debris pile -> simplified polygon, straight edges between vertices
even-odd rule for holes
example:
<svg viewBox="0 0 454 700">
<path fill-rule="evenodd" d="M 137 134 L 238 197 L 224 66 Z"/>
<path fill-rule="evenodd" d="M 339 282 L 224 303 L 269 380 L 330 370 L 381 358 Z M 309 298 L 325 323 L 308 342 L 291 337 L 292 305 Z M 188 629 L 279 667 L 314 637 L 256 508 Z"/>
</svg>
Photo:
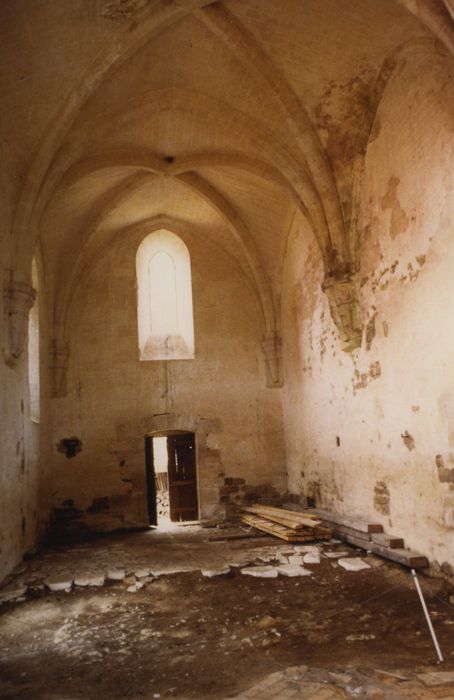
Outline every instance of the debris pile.
<svg viewBox="0 0 454 700">
<path fill-rule="evenodd" d="M 300 542 L 331 539 L 333 529 L 323 526 L 321 521 L 317 516 L 310 514 L 291 511 L 285 509 L 272 506 L 258 505 L 244 507 L 241 518 L 243 522 L 257 529 L 289 542 Z"/>
<path fill-rule="evenodd" d="M 166 473 L 159 472 L 155 474 L 156 498 L 156 507 L 158 519 L 163 518 L 169 518 L 170 513 L 169 504 L 169 497 L 168 476 L 167 471 Z"/>
</svg>

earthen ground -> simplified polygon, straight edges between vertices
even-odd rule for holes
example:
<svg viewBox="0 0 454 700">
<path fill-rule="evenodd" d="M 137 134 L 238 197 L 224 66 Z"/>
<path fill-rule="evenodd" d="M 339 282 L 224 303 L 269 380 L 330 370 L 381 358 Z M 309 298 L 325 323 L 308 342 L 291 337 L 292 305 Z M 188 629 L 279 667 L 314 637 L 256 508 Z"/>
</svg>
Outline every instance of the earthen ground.
<svg viewBox="0 0 454 700">
<path fill-rule="evenodd" d="M 243 575 L 238 567 L 228 575 L 207 579 L 198 571 L 160 575 L 134 594 L 127 591 L 125 582 L 109 582 L 102 588 L 74 588 L 68 593 L 52 593 L 40 590 L 23 602 L 3 606 L 0 622 L 0 697 L 6 700 L 56 700 L 171 697 L 208 699 L 234 697 L 251 689 L 249 697 L 318 697 L 316 684 L 331 689 L 334 697 L 453 697 L 454 687 L 425 688 L 414 675 L 430 671 L 454 671 L 454 609 L 448 603 L 451 592 L 442 581 L 420 576 L 445 660 L 442 667 L 435 664 L 435 654 L 409 572 L 397 565 L 369 556 L 370 569 L 353 574 L 323 556 L 319 565 L 307 565 L 314 573 L 309 577 L 261 579 Z M 119 551 L 129 556 L 133 571 L 135 546 L 141 565 L 146 547 L 151 557 L 164 557 L 169 570 L 178 551 L 181 561 L 206 561 L 212 551 L 213 560 L 229 556 L 229 552 L 260 547 L 266 540 L 208 543 L 208 534 L 187 532 L 175 535 L 126 534 L 99 538 L 90 543 L 49 548 L 29 564 L 35 573 L 54 564 L 56 571 L 78 560 L 80 568 L 94 567 L 103 553 L 103 563 L 118 564 Z M 307 673 L 289 679 L 290 689 L 280 681 L 265 681 L 271 674 L 304 665 Z M 381 672 L 396 673 L 410 680 L 404 682 Z M 345 545 L 331 545 L 328 549 L 345 549 Z M 262 690 L 252 691 L 260 682 Z"/>
</svg>

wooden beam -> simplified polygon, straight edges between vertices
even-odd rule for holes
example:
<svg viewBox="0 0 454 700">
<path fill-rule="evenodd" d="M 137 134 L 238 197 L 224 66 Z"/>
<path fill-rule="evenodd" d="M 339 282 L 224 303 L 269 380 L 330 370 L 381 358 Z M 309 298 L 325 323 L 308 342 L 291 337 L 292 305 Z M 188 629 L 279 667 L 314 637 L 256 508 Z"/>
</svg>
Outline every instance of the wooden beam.
<svg viewBox="0 0 454 700">
<path fill-rule="evenodd" d="M 371 540 L 377 544 L 388 548 L 395 549 L 404 549 L 404 539 L 400 537 L 396 537 L 385 533 L 375 533 L 371 535 Z"/>
<path fill-rule="evenodd" d="M 303 511 L 304 514 L 310 514 L 321 519 L 321 520 L 333 523 L 366 533 L 379 533 L 383 532 L 383 527 L 380 523 L 367 522 L 355 517 L 341 515 L 333 512 L 316 508 L 309 511 Z"/>
</svg>

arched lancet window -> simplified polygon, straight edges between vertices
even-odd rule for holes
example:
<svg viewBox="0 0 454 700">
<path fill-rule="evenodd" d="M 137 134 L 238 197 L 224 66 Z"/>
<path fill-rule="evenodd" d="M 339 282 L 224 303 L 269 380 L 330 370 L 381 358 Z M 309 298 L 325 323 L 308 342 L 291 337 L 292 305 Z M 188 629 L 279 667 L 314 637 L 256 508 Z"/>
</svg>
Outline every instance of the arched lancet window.
<svg viewBox="0 0 454 700">
<path fill-rule="evenodd" d="M 194 337 L 190 257 L 187 247 L 181 239 L 170 231 L 162 229 L 151 234 L 142 241 L 137 251 L 136 264 L 138 287 L 138 323 L 140 360 L 194 359 Z"/>
<path fill-rule="evenodd" d="M 40 350 L 39 346 L 40 342 L 39 333 L 39 300 L 38 277 L 36 261 L 34 258 L 32 264 L 32 285 L 36 292 L 35 301 L 29 313 L 28 334 L 28 369 L 29 385 L 30 407 L 30 417 L 33 422 L 39 423 L 40 419 Z"/>
</svg>

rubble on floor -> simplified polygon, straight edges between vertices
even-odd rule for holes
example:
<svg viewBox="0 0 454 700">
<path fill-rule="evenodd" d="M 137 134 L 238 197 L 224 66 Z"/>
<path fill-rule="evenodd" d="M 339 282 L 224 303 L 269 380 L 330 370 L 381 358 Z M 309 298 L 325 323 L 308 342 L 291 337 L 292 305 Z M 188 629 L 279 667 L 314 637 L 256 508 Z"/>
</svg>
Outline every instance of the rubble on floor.
<svg viewBox="0 0 454 700">
<path fill-rule="evenodd" d="M 1 610 L 0 641 L 0 697 L 10 700 L 21 698 L 70 700 L 95 696 L 99 700 L 166 698 L 215 700 L 229 696 L 265 698 L 315 697 L 319 700 L 333 697 L 401 700 L 395 690 L 409 689 L 402 697 L 449 698 L 449 676 L 427 675 L 454 672 L 454 620 L 449 598 L 454 592 L 445 581 L 420 577 L 446 663 L 437 667 L 433 646 L 410 573 L 401 567 L 336 541 L 313 544 L 289 544 L 274 538 L 209 542 L 207 531 L 183 528 L 166 536 L 156 531 L 125 533 L 99 538 L 70 547 L 54 546 L 21 565 L 9 585 L 26 600 L 19 605 L 4 605 Z M 308 666 L 299 679 L 268 680 L 269 674 L 303 662 Z M 357 572 L 344 570 L 336 560 L 323 554 L 336 553 L 370 566 Z M 76 579 L 85 583 L 105 575 L 104 586 L 75 586 Z M 43 585 L 46 580 L 62 585 L 63 589 L 52 593 Z M 73 587 L 67 593 L 63 587 L 70 581 Z M 241 574 L 248 569 L 256 575 Z"/>
<path fill-rule="evenodd" d="M 370 568 L 370 565 L 366 562 L 359 558 L 346 557 L 338 559 L 338 564 L 347 571 L 351 571 L 355 572 Z"/>
<path fill-rule="evenodd" d="M 426 686 L 431 687 L 444 686 L 448 685 L 454 690 L 454 672 L 439 671 L 433 672 L 434 671 L 417 675 L 417 678 L 425 684 Z"/>
<path fill-rule="evenodd" d="M 380 523 L 364 521 L 359 518 L 355 518 L 316 508 L 305 509 L 289 502 L 283 509 L 271 506 L 255 505 L 243 508 L 241 518 L 243 522 L 257 529 L 289 542 L 319 541 L 328 540 L 334 535 L 342 541 L 396 562 L 410 568 L 419 569 L 428 567 L 429 563 L 424 555 L 404 548 L 404 542 L 403 538 L 385 533 Z"/>
<path fill-rule="evenodd" d="M 273 673 L 244 692 L 234 697 L 228 696 L 231 700 L 276 700 L 280 698 L 287 700 L 339 700 L 347 698 L 364 698 L 368 700 L 401 700 L 405 699 L 418 700 L 435 700 L 439 698 L 450 700 L 454 697 L 454 673 L 436 672 L 406 676 L 384 672 L 378 669 L 366 673 L 350 668 L 345 672 L 330 671 L 300 665 Z"/>
<path fill-rule="evenodd" d="M 298 564 L 291 564 L 285 565 L 285 564 L 278 567 L 278 573 L 283 576 L 293 577 L 298 576 L 308 576 L 313 575 L 311 571 Z"/>
<path fill-rule="evenodd" d="M 204 578 L 212 578 L 229 575 L 232 570 L 239 569 L 243 574 L 259 578 L 294 577 L 311 576 L 320 564 L 322 557 L 335 560 L 344 568 L 350 571 L 359 571 L 370 567 L 360 556 L 352 557 L 353 552 L 338 547 L 339 541 L 333 540 L 317 544 L 282 544 L 271 538 L 258 545 L 251 541 L 245 547 L 244 541 L 227 540 L 222 548 L 220 542 L 207 540 L 201 531 L 205 554 L 182 556 L 185 547 L 174 557 L 155 556 L 159 554 L 154 547 L 146 547 L 136 561 L 113 541 L 108 551 L 97 550 L 87 561 L 85 556 L 90 551 L 91 543 L 77 544 L 70 548 L 61 547 L 54 550 L 56 558 L 48 565 L 49 552 L 45 550 L 42 554 L 21 565 L 11 577 L 8 585 L 0 589 L 0 604 L 25 601 L 27 597 L 36 597 L 47 592 L 69 592 L 74 589 L 93 588 L 122 583 L 131 594 L 163 576 L 199 571 Z M 150 546 L 156 539 L 155 533 L 149 532 L 136 535 L 148 540 Z"/>
<path fill-rule="evenodd" d="M 213 578 L 219 576 L 226 575 L 230 573 L 230 567 L 231 566 L 227 565 L 226 566 L 215 569 L 202 569 L 201 572 L 203 576 L 209 578 Z"/>
<path fill-rule="evenodd" d="M 278 576 L 279 570 L 278 568 L 274 568 L 271 566 L 253 566 L 249 567 L 241 568 L 241 574 L 248 575 L 260 578 L 275 578 Z"/>
</svg>

